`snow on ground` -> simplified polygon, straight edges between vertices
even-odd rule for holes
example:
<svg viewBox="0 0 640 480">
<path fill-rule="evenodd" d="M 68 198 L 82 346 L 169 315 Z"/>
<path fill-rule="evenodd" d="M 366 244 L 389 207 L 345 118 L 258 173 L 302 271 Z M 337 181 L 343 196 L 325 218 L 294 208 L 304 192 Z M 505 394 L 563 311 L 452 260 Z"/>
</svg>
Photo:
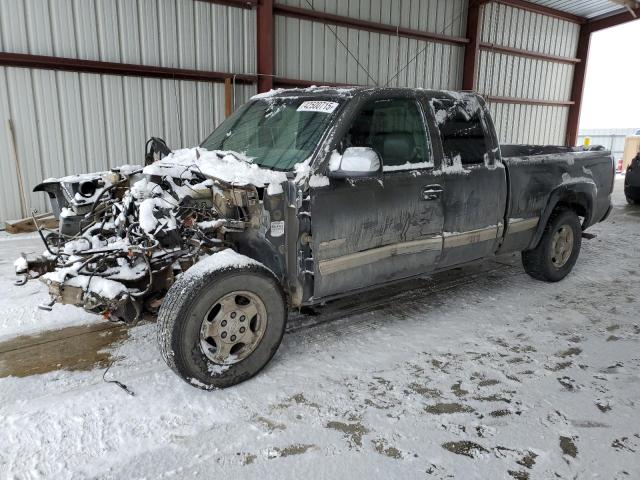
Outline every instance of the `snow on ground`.
<svg viewBox="0 0 640 480">
<path fill-rule="evenodd" d="M 94 323 L 102 321 L 100 317 L 70 306 L 56 306 L 52 312 L 37 309 L 37 305 L 49 302 L 49 297 L 44 286 L 38 281 L 29 282 L 26 286 L 15 286 L 14 263 L 21 253 L 30 253 L 39 254 L 44 251 L 44 245 L 37 234 L 11 235 L 0 231 L 0 293 L 0 342 L 19 335 L 32 334 L 40 331 L 70 326 Z"/>
<path fill-rule="evenodd" d="M 351 315 L 294 316 L 280 349 L 268 367 L 258 377 L 228 390 L 205 392 L 188 386 L 165 367 L 155 346 L 155 324 L 136 326 L 114 355 L 120 358 L 107 375 L 125 383 L 137 394 L 132 397 L 114 385 L 102 383 L 102 369 L 80 372 L 58 371 L 36 376 L 0 379 L 0 478 L 214 478 L 450 478 L 640 478 L 640 245 L 640 209 L 624 206 L 618 190 L 613 217 L 590 231 L 599 237 L 585 243 L 574 273 L 558 284 L 544 284 L 527 277 L 514 257 L 502 258 L 478 274 L 467 268 L 451 281 L 416 283 L 417 289 L 400 293 Z M 23 320 L 33 314 L 42 319 L 48 314 L 34 310 L 43 290 L 34 283 L 28 295 L 12 289 L 1 300 L 0 320 L 3 330 L 33 329 L 34 321 Z M 9 274 L 19 243 L 2 240 L 2 275 Z M 63 316 L 57 306 L 52 313 L 60 321 Z M 90 317 L 78 311 L 76 320 Z"/>
</svg>

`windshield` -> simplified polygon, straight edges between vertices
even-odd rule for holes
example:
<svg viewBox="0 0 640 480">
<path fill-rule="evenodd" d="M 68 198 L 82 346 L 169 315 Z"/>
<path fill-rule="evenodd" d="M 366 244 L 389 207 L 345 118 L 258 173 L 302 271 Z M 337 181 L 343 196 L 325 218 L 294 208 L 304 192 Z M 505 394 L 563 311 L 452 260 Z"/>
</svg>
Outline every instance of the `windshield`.
<svg viewBox="0 0 640 480">
<path fill-rule="evenodd" d="M 340 101 L 312 100 L 297 98 L 268 98 L 253 101 L 243 106 L 217 128 L 200 146 L 209 150 L 231 150 L 252 158 L 252 162 L 264 167 L 284 171 L 291 170 L 295 164 L 302 162 L 312 154 L 320 138 L 328 126 L 333 115 L 339 107 Z"/>
</svg>

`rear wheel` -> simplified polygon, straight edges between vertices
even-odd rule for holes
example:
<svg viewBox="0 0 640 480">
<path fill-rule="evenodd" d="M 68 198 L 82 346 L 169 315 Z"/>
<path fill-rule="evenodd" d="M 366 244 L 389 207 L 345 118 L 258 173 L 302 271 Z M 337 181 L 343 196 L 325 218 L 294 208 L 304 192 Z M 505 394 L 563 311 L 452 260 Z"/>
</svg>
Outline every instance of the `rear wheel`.
<svg viewBox="0 0 640 480">
<path fill-rule="evenodd" d="M 582 231 L 579 219 L 576 213 L 567 209 L 563 209 L 554 212 L 548 222 L 542 237 L 536 248 L 522 252 L 522 261 L 526 272 L 534 278 L 550 282 L 557 282 L 567 276 L 574 266 L 578 258 L 581 246 Z"/>
<path fill-rule="evenodd" d="M 275 353 L 283 336 L 287 312 L 284 296 L 278 282 L 268 270 L 258 265 L 249 265 L 241 268 L 234 268 L 190 275 L 190 270 L 182 275 L 169 291 L 158 314 L 158 342 L 164 358 L 170 368 L 186 381 L 199 388 L 208 389 L 229 387 L 252 377 L 266 365 Z"/>
</svg>

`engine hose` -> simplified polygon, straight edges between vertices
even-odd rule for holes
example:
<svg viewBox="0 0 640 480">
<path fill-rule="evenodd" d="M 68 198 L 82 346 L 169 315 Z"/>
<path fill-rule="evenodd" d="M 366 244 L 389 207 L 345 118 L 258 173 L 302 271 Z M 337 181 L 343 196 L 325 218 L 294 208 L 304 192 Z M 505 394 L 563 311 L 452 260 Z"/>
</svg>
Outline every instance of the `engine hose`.
<svg viewBox="0 0 640 480">
<path fill-rule="evenodd" d="M 131 297 L 137 298 L 141 297 L 147 294 L 151 290 L 153 281 L 153 275 L 151 266 L 150 261 L 148 257 L 144 252 L 142 255 L 146 263 L 149 274 L 149 281 L 147 286 L 144 291 L 136 293 L 130 293 Z"/>
<path fill-rule="evenodd" d="M 114 183 L 107 187 L 103 189 L 94 202 L 91 209 L 89 213 L 85 215 L 85 218 L 89 218 L 92 216 L 96 209 L 99 202 L 105 193 L 106 193 L 112 190 L 126 181 L 128 179 L 122 179 L 115 183 Z"/>
</svg>

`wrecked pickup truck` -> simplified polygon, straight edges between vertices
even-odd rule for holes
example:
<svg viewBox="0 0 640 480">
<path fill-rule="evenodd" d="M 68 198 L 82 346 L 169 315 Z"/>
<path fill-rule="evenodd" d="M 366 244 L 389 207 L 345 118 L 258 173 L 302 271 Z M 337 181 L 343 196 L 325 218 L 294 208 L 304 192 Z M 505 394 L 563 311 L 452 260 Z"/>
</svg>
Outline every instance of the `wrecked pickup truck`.
<svg viewBox="0 0 640 480">
<path fill-rule="evenodd" d="M 157 313 L 158 344 L 166 363 L 187 382 L 204 389 L 231 386 L 255 375 L 270 361 L 282 339 L 288 311 L 508 252 L 521 252 L 525 270 L 536 279 L 559 282 L 577 262 L 584 230 L 605 219 L 610 211 L 615 165 L 609 152 L 598 147 L 574 148 L 499 144 L 493 122 L 481 96 L 471 93 L 386 88 L 312 89 L 280 90 L 256 96 L 223 122 L 198 148 L 171 151 L 154 139 L 144 167 L 126 166 L 100 173 L 47 180 L 35 189 L 47 192 L 60 219 L 59 231 L 41 232 L 47 250 L 40 258 L 18 258 L 15 269 L 25 279 L 39 277 L 48 287 L 53 301 L 76 305 L 110 319 L 133 323 L 146 312 Z"/>
</svg>

